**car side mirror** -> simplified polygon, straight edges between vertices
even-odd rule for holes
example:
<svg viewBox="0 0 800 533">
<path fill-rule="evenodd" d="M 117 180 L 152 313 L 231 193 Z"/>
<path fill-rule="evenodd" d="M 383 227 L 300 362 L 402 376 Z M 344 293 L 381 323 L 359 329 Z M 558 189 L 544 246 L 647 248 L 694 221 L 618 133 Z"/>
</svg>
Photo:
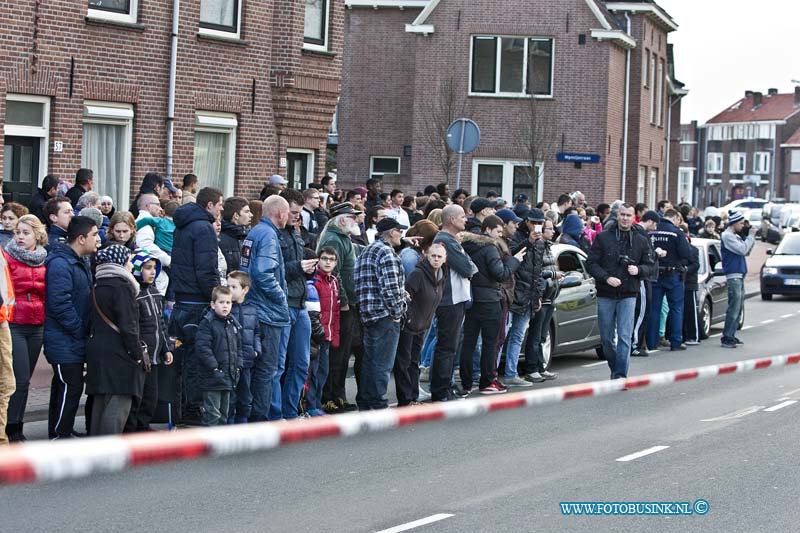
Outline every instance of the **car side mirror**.
<svg viewBox="0 0 800 533">
<path fill-rule="evenodd" d="M 714 277 L 718 277 L 725 276 L 725 273 L 721 263 L 719 263 L 714 267 L 713 274 Z"/>
<path fill-rule="evenodd" d="M 766 251 L 766 255 L 772 255 L 774 254 L 774 250 L 770 249 L 769 249 L 767 250 Z"/>
<path fill-rule="evenodd" d="M 560 284 L 561 288 L 568 288 L 579 287 L 582 283 L 584 278 L 581 273 L 577 272 L 569 272 L 565 277 Z"/>
</svg>

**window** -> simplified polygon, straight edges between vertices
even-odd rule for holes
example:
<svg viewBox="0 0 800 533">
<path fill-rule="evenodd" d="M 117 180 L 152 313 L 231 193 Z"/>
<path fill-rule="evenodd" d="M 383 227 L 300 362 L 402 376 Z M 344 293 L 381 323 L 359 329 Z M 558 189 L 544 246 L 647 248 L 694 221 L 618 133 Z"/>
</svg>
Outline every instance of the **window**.
<svg viewBox="0 0 800 533">
<path fill-rule="evenodd" d="M 693 188 L 692 184 L 693 180 L 693 174 L 692 170 L 686 169 L 679 169 L 678 188 L 678 200 L 681 202 L 686 202 L 691 204 L 693 200 Z"/>
<path fill-rule="evenodd" d="M 241 4 L 240 0 L 201 0 L 200 5 L 200 33 L 203 34 L 227 38 L 239 38 L 240 33 Z"/>
<path fill-rule="evenodd" d="M 708 153 L 707 168 L 707 174 L 721 174 L 723 169 L 723 154 L 719 153 Z"/>
<path fill-rule="evenodd" d="M 657 206 L 657 195 L 658 179 L 659 169 L 650 167 L 649 199 L 648 204 L 651 206 Z"/>
<path fill-rule="evenodd" d="M 651 85 L 649 76 L 650 70 L 650 51 L 646 48 L 642 58 L 644 63 L 643 68 L 643 84 L 646 89 Z"/>
<path fill-rule="evenodd" d="M 532 202 L 535 198 L 535 203 L 542 200 L 543 178 L 543 165 L 539 162 L 533 168 L 524 162 L 495 160 L 473 160 L 472 193 L 485 197 L 489 191 L 493 191 L 502 197 L 510 199 L 521 193 L 526 194 Z"/>
<path fill-rule="evenodd" d="M 770 152 L 755 152 L 754 157 L 753 172 L 756 174 L 769 174 L 770 170 Z"/>
<path fill-rule="evenodd" d="M 385 175 L 395 175 L 400 173 L 400 157 L 394 157 L 374 156 L 370 158 L 370 176 L 373 178 L 380 178 Z"/>
<path fill-rule="evenodd" d="M 491 94 L 503 96 L 552 96 L 553 64 L 553 39 L 513 37 L 475 36 L 472 41 L 471 94 Z"/>
<path fill-rule="evenodd" d="M 746 167 L 746 154 L 738 152 L 732 152 L 730 155 L 730 174 L 744 174 Z"/>
<path fill-rule="evenodd" d="M 791 150 L 791 155 L 790 172 L 795 173 L 800 173 L 800 149 Z"/>
<path fill-rule="evenodd" d="M 137 23 L 137 17 L 138 0 L 89 0 L 88 5 L 88 16 L 92 18 L 128 23 Z"/>
<path fill-rule="evenodd" d="M 132 138 L 132 126 L 134 115 L 133 105 L 127 104 L 85 101 L 84 107 L 81 167 L 94 170 L 94 188 L 105 195 L 111 196 L 117 206 L 127 206 L 129 198 Z"/>
<path fill-rule="evenodd" d="M 305 0 L 304 46 L 304 48 L 322 50 L 327 50 L 328 18 L 329 14 L 328 5 L 328 0 Z"/>
<path fill-rule="evenodd" d="M 680 150 L 681 161 L 690 161 L 691 159 L 691 145 L 681 145 Z"/>
<path fill-rule="evenodd" d="M 657 115 L 654 121 L 658 126 L 663 126 L 664 88 L 664 65 L 663 61 L 658 61 L 658 77 L 656 81 L 657 87 L 657 92 L 656 96 L 657 100 L 656 111 Z"/>
<path fill-rule="evenodd" d="M 636 199 L 637 203 L 644 203 L 646 195 L 646 186 L 647 166 L 640 166 L 637 179 L 637 188 Z"/>
<path fill-rule="evenodd" d="M 650 63 L 649 79 L 650 81 L 650 122 L 655 124 L 656 100 L 656 93 L 654 84 L 656 80 L 656 70 L 657 56 L 653 53 Z"/>
<path fill-rule="evenodd" d="M 234 187 L 235 165 L 236 131 L 238 124 L 236 116 L 232 114 L 201 111 L 196 113 L 193 169 L 199 180 L 201 187 L 214 187 L 220 189 L 226 197 L 232 195 Z"/>
</svg>

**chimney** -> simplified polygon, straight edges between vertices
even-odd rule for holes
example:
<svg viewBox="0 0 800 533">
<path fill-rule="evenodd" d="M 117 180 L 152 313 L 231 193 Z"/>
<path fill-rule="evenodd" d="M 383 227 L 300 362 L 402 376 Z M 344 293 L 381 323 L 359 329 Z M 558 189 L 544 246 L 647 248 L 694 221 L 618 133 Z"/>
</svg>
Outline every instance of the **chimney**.
<svg viewBox="0 0 800 533">
<path fill-rule="evenodd" d="M 753 92 L 752 90 L 746 90 L 745 93 L 745 98 L 747 99 L 752 97 L 754 93 Z"/>
<path fill-rule="evenodd" d="M 778 94 L 778 89 L 776 88 L 769 88 L 768 91 L 768 96 L 770 97 L 774 96 Z"/>
<path fill-rule="evenodd" d="M 796 106 L 800 106 L 800 85 L 796 85 L 795 87 L 794 98 L 794 102 Z"/>
<path fill-rule="evenodd" d="M 759 107 L 762 103 L 763 94 L 760 92 L 754 92 L 753 95 L 753 108 Z"/>
</svg>

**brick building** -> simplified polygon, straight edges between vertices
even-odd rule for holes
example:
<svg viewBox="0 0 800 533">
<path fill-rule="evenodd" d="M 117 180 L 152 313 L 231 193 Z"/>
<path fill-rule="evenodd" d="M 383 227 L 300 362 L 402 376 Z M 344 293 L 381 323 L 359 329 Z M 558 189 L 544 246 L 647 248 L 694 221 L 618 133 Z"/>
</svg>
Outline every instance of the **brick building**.
<svg viewBox="0 0 800 533">
<path fill-rule="evenodd" d="M 446 179 L 452 188 L 457 184 L 454 158 L 443 147 L 444 131 L 451 120 L 463 115 L 474 120 L 481 129 L 481 143 L 475 152 L 464 156 L 461 186 L 480 195 L 493 189 L 508 199 L 521 192 L 534 199 L 553 200 L 558 193 L 578 189 L 594 203 L 624 196 L 628 200 L 656 201 L 665 193 L 672 174 L 671 189 L 677 190 L 677 154 L 670 170 L 668 134 L 672 123 L 677 153 L 680 118 L 680 97 L 687 92 L 673 79 L 667 35 L 678 26 L 654 1 L 605 2 L 598 0 L 535 1 L 447 0 L 346 0 L 344 74 L 338 120 L 338 174 L 341 185 L 361 184 L 370 176 L 387 176 L 384 189 L 396 186 L 412 192 Z"/>
<path fill-rule="evenodd" d="M 796 87 L 795 93 L 780 94 L 777 89 L 769 89 L 767 94 L 746 90 L 744 97 L 716 115 L 700 128 L 704 129 L 702 149 L 705 164 L 702 168 L 704 200 L 722 205 L 728 201 L 750 196 L 766 198 L 790 198 L 792 194 L 800 201 L 800 155 L 795 156 L 794 147 L 800 143 L 800 87 Z"/>
<path fill-rule="evenodd" d="M 167 172 L 168 112 L 172 50 L 173 6 L 179 6 L 175 67 L 172 175 L 179 183 L 183 173 L 196 172 L 202 184 L 220 187 L 226 193 L 256 197 L 267 176 L 274 173 L 286 174 L 298 188 L 323 175 L 328 132 L 339 93 L 344 14 L 342 0 L 191 0 L 187 1 L 117 0 L 51 1 L 25 0 L 4 3 L 0 9 L 3 30 L 0 36 L 0 125 L 4 127 L 3 149 L 0 153 L 7 195 L 24 201 L 47 172 L 70 180 L 81 165 L 95 170 L 95 189 L 125 206 L 147 171 Z"/>
<path fill-rule="evenodd" d="M 697 120 L 690 123 L 680 125 L 680 134 L 678 156 L 679 161 L 678 176 L 678 187 L 676 199 L 680 202 L 684 201 L 694 205 L 696 199 L 702 201 L 702 194 L 697 195 L 700 175 L 699 170 L 702 164 L 700 145 L 702 131 L 698 127 Z"/>
</svg>

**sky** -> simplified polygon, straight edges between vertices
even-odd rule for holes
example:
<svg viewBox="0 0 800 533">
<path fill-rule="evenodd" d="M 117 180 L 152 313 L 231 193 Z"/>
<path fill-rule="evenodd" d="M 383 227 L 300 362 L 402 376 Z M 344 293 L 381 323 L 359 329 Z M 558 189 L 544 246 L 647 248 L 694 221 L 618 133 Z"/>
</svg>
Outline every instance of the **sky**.
<svg viewBox="0 0 800 533">
<path fill-rule="evenodd" d="M 669 35 L 669 42 L 674 43 L 675 59 L 675 75 L 690 92 L 682 101 L 681 122 L 686 123 L 695 120 L 702 124 L 743 97 L 746 89 L 766 93 L 769 88 L 777 88 L 780 93 L 794 92 L 794 85 L 791 80 L 800 80 L 800 54 L 797 43 L 800 24 L 800 0 L 656 0 L 680 27 Z"/>
</svg>

